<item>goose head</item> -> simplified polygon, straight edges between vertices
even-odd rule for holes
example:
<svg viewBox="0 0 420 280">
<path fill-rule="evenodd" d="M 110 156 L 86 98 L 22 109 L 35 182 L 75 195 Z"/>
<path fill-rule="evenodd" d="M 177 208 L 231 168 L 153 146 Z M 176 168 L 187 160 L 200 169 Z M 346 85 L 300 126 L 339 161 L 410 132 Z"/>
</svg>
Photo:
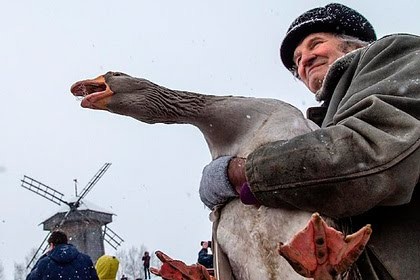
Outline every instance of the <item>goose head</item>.
<svg viewBox="0 0 420 280">
<path fill-rule="evenodd" d="M 153 83 L 146 79 L 138 78 L 119 72 L 107 72 L 106 74 L 96 77 L 98 78 L 79 81 L 75 83 L 71 86 L 71 91 L 73 95 L 83 98 L 81 102 L 81 107 L 98 110 L 105 110 L 117 114 L 129 116 L 146 123 L 184 123 L 184 120 L 194 118 L 204 105 L 204 96 L 200 95 L 194 95 L 186 92 L 171 90 Z"/>
</svg>

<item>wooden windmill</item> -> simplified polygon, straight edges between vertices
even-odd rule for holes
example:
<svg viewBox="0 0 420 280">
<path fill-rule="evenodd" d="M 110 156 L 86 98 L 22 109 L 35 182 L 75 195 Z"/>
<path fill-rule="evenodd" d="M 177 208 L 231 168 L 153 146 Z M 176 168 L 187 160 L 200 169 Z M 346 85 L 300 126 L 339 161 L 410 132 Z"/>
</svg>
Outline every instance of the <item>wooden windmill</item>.
<svg viewBox="0 0 420 280">
<path fill-rule="evenodd" d="M 78 250 L 87 254 L 91 257 L 94 264 L 98 258 L 105 253 L 104 240 L 115 250 L 124 240 L 119 236 L 106 225 L 112 221 L 112 213 L 102 210 L 83 199 L 84 199 L 98 181 L 108 169 L 111 163 L 105 163 L 78 195 L 76 186 L 76 195 L 74 199 L 67 201 L 63 199 L 64 194 L 30 177 L 24 175 L 21 186 L 49 200 L 58 205 L 66 204 L 57 213 L 42 222 L 44 230 L 49 232 L 28 264 L 27 268 L 31 267 L 34 260 L 47 249 L 48 245 L 46 242 L 52 231 L 59 229 L 66 233 L 70 243 L 76 246 Z M 76 185 L 78 180 L 75 180 Z"/>
</svg>

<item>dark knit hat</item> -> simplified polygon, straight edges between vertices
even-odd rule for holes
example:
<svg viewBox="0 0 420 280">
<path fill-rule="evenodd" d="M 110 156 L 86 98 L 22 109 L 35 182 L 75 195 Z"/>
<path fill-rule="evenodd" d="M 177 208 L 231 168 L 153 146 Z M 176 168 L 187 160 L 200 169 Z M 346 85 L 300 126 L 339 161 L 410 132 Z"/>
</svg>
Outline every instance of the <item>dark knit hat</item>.
<svg viewBox="0 0 420 280">
<path fill-rule="evenodd" d="M 293 70 L 294 63 L 293 60 L 293 55 L 296 48 L 305 37 L 313 33 L 320 32 L 329 32 L 339 34 L 343 34 L 355 37 L 363 41 L 372 42 L 376 40 L 376 35 L 373 27 L 366 18 L 356 11 L 344 5 L 336 3 L 332 3 L 325 6 L 312 9 L 304 13 L 292 22 L 282 43 L 280 49 L 281 60 L 288 70 Z"/>
</svg>

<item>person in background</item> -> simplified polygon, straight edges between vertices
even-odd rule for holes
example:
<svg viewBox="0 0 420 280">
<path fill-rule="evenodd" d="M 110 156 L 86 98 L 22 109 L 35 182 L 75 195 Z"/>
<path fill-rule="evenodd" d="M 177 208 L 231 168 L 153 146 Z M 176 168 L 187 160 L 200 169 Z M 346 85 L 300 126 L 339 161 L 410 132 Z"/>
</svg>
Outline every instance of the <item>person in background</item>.
<svg viewBox="0 0 420 280">
<path fill-rule="evenodd" d="M 99 279 L 100 280 L 116 280 L 117 273 L 119 268 L 119 261 L 115 256 L 105 255 L 104 255 L 99 258 L 98 259 L 95 266 Z"/>
<path fill-rule="evenodd" d="M 53 231 L 48 239 L 49 249 L 46 253 L 42 255 L 26 278 L 26 280 L 48 280 L 52 279 L 79 280 L 98 280 L 98 277 L 92 261 L 89 256 L 78 251 L 72 244 L 68 244 L 68 239 L 66 234 L 61 231 Z"/>
<path fill-rule="evenodd" d="M 292 22 L 280 46 L 280 56 L 284 66 L 312 92 L 318 101 L 323 102 L 321 106 L 307 109 L 307 117 L 319 125 L 320 129 L 286 140 L 262 145 L 246 158 L 234 158 L 227 156 L 216 159 L 204 168 L 200 188 L 200 199 L 211 209 L 228 201 L 237 196 L 246 204 L 293 208 L 319 213 L 334 218 L 337 228 L 347 234 L 351 233 L 366 224 L 371 224 L 373 233 L 363 254 L 352 268 L 338 278 L 343 279 L 418 279 L 420 274 L 420 203 L 419 198 L 420 148 L 420 37 L 408 34 L 392 34 L 377 40 L 374 29 L 367 19 L 356 11 L 344 5 L 333 3 L 306 11 Z M 216 185 L 211 182 L 225 182 Z"/>
<path fill-rule="evenodd" d="M 201 241 L 201 245 L 202 247 L 198 254 L 198 263 L 202 265 L 207 268 L 213 268 L 213 256 L 211 253 L 210 255 L 208 251 L 209 247 L 211 250 L 211 241 Z"/>
<path fill-rule="evenodd" d="M 149 271 L 150 265 L 150 256 L 148 251 L 145 251 L 143 257 L 142 257 L 144 273 L 145 277 L 145 279 L 151 279 L 150 276 L 150 269 Z"/>
</svg>

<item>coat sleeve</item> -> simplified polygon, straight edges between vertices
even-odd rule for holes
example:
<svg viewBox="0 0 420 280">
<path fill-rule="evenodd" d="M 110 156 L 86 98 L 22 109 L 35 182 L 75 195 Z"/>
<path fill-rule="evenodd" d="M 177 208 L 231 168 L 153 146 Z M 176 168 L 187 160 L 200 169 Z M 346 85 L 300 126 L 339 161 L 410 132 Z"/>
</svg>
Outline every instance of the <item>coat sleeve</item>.
<svg viewBox="0 0 420 280">
<path fill-rule="evenodd" d="M 412 35 L 395 35 L 381 39 L 365 49 L 352 62 L 335 87 L 327 114 L 330 121 L 321 129 L 293 138 L 286 142 L 275 142 L 264 145 L 248 156 L 246 166 L 246 173 L 252 192 L 263 205 L 280 208 L 285 203 L 306 211 L 316 211 L 332 217 L 345 217 L 362 213 L 378 205 L 387 206 L 404 204 L 409 202 L 414 189 L 419 180 L 420 164 L 419 140 L 420 134 L 420 38 Z"/>
<path fill-rule="evenodd" d="M 89 265 L 88 266 L 90 277 L 90 279 L 95 280 L 99 280 L 99 278 L 96 270 L 94 265 L 93 264 L 92 260 L 91 260 L 89 256 L 88 261 Z"/>
</svg>

